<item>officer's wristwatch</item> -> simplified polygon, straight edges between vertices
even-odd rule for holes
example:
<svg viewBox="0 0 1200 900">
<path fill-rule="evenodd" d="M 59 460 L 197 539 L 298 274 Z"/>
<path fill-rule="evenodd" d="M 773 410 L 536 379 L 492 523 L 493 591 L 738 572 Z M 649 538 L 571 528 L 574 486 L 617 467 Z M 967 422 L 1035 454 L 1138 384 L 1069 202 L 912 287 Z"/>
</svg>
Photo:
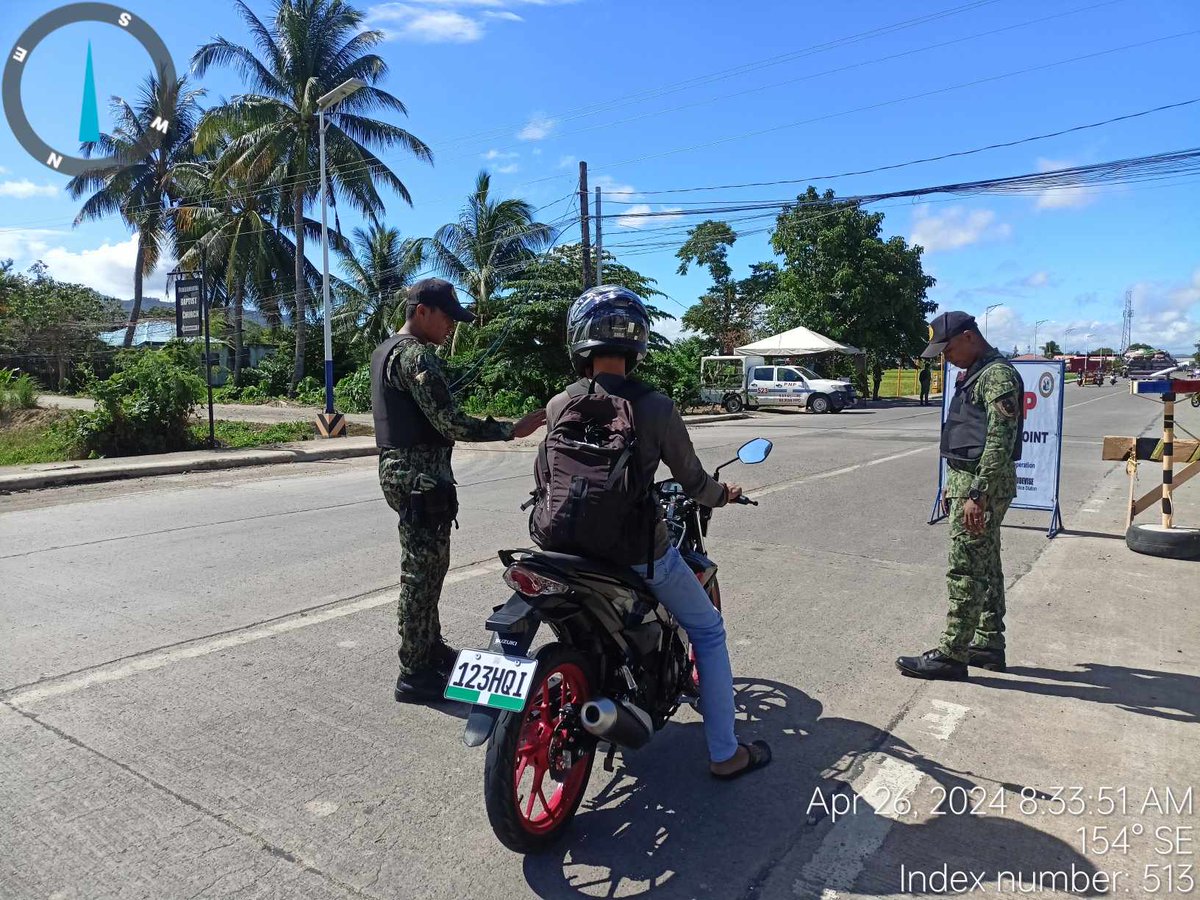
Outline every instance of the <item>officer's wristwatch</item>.
<svg viewBox="0 0 1200 900">
<path fill-rule="evenodd" d="M 977 503 L 981 501 L 984 496 L 982 492 L 975 488 L 971 488 L 967 493 L 968 499 Z"/>
</svg>

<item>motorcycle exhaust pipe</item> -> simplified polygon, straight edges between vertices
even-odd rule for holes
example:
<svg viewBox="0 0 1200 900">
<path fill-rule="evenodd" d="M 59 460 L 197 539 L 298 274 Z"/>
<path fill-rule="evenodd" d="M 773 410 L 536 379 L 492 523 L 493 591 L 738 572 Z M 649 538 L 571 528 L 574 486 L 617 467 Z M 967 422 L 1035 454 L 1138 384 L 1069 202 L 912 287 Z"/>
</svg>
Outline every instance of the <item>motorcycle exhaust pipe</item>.
<svg viewBox="0 0 1200 900">
<path fill-rule="evenodd" d="M 581 718 L 584 729 L 597 738 L 630 749 L 638 749 L 649 741 L 654 731 L 652 721 L 647 713 L 635 705 L 616 701 L 607 698 L 586 702 L 581 711 Z"/>
</svg>

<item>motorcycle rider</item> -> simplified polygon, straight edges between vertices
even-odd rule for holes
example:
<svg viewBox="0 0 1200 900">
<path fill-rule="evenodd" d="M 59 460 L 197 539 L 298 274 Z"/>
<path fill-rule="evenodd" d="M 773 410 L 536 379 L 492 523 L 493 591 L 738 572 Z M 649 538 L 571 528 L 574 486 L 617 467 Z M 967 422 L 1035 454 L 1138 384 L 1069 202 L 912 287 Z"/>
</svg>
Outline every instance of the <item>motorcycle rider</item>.
<svg viewBox="0 0 1200 900">
<path fill-rule="evenodd" d="M 647 581 L 656 599 L 673 614 L 691 641 L 700 675 L 700 702 L 713 777 L 731 779 L 769 764 L 772 754 L 766 742 L 738 743 L 734 729 L 734 692 L 723 618 L 677 549 L 668 542 L 665 524 L 660 519 L 655 529 L 653 578 Z M 594 381 L 597 389 L 623 397 L 628 385 L 639 385 L 627 375 L 646 357 L 651 322 L 642 299 L 621 286 L 603 285 L 586 290 L 571 306 L 567 321 L 567 339 L 573 367 L 585 385 Z M 650 483 L 661 461 L 665 462 L 688 496 L 709 507 L 720 507 L 741 497 L 740 486 L 715 482 L 705 471 L 694 450 L 684 422 L 671 399 L 660 392 L 641 390 L 629 391 L 637 440 L 633 458 Z M 547 405 L 547 427 L 552 429 L 569 398 L 565 391 L 552 398 Z M 648 569 L 644 562 L 624 559 L 610 561 L 630 565 L 644 577 Z"/>
</svg>

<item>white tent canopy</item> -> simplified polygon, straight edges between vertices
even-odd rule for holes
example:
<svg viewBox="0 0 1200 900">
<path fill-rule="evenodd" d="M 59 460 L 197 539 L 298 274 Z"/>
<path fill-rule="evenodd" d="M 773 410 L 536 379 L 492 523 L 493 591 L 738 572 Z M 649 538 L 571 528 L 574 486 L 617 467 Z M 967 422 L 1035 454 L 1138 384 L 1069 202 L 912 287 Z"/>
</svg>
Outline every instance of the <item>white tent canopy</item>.
<svg viewBox="0 0 1200 900">
<path fill-rule="evenodd" d="M 793 356 L 835 352 L 856 355 L 863 352 L 857 348 L 839 343 L 804 327 L 798 327 L 735 349 L 736 354 L 751 356 Z"/>
</svg>

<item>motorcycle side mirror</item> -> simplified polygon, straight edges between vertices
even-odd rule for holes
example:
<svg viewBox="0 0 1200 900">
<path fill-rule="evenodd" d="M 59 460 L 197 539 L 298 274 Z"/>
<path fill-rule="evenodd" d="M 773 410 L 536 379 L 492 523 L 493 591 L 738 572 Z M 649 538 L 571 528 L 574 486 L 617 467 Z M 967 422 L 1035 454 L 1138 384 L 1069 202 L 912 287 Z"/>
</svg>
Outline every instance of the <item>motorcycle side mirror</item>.
<svg viewBox="0 0 1200 900">
<path fill-rule="evenodd" d="M 738 451 L 737 456 L 740 461 L 745 464 L 757 464 L 766 460 L 773 447 L 772 441 L 762 438 L 756 438 L 744 444 Z"/>
<path fill-rule="evenodd" d="M 746 443 L 740 448 L 736 457 L 717 467 L 713 474 L 713 478 L 719 480 L 721 470 L 734 462 L 740 461 L 747 464 L 755 464 L 763 462 L 769 455 L 773 446 L 771 441 L 761 438 L 756 438 Z"/>
</svg>

